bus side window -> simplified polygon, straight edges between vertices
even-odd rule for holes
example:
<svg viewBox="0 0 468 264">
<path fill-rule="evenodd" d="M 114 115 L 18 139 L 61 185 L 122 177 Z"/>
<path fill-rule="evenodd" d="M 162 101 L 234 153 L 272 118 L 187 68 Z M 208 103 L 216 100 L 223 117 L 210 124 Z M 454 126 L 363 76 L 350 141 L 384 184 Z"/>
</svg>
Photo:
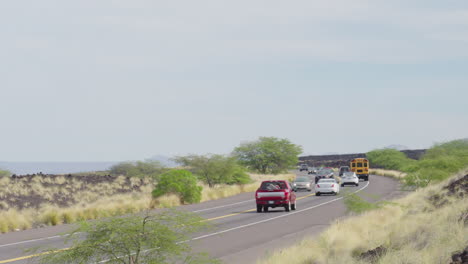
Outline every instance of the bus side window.
<svg viewBox="0 0 468 264">
<path fill-rule="evenodd" d="M 351 165 L 353 168 L 356 167 L 356 163 L 353 162 Z"/>
<path fill-rule="evenodd" d="M 364 167 L 368 167 L 368 164 L 366 163 L 364 163 Z"/>
</svg>

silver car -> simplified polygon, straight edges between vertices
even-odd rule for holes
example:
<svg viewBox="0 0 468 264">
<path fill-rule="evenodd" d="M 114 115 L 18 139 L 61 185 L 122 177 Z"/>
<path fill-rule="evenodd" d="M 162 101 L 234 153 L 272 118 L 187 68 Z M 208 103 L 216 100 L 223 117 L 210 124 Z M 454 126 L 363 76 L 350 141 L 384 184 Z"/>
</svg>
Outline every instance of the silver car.
<svg viewBox="0 0 468 264">
<path fill-rule="evenodd" d="M 303 190 L 311 191 L 312 189 L 313 184 L 310 178 L 308 177 L 297 177 L 293 183 L 292 184 L 293 189 L 294 191 Z"/>
</svg>

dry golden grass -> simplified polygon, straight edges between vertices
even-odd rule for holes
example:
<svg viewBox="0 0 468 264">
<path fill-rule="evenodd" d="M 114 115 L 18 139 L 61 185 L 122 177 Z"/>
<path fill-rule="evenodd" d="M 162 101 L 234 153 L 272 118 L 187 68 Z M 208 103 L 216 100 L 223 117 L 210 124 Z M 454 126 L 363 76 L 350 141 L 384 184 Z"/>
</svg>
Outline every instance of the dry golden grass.
<svg viewBox="0 0 468 264">
<path fill-rule="evenodd" d="M 394 204 L 387 205 L 383 208 L 367 212 L 361 215 L 337 221 L 315 239 L 309 238 L 289 248 L 279 251 L 268 258 L 259 262 L 263 264 L 288 263 L 314 263 L 318 264 L 351 263 L 371 263 L 358 257 L 362 253 L 383 246 L 388 250 L 384 256 L 372 263 L 388 264 L 399 263 L 418 264 L 422 263 L 431 264 L 447 263 L 452 253 L 465 247 L 468 243 L 468 227 L 460 220 L 460 216 L 468 211 L 468 197 L 456 199 L 452 198 L 449 203 L 441 207 L 434 206 L 429 197 L 442 193 L 442 187 L 448 183 L 446 182 L 418 190 L 403 198 L 396 200 Z"/>
<path fill-rule="evenodd" d="M 37 209 L 27 209 L 17 210 L 5 202 L 0 203 L 0 233 L 31 228 L 32 226 L 51 225 L 57 225 L 65 223 L 71 223 L 81 220 L 87 220 L 136 212 L 148 209 L 172 207 L 180 205 L 180 199 L 175 195 L 165 195 L 156 199 L 152 199 L 151 195 L 154 185 L 151 179 L 129 179 L 131 185 L 144 184 L 139 187 L 139 191 L 120 194 L 115 193 L 117 189 L 130 190 L 131 186 L 126 186 L 126 177 L 119 177 L 113 182 L 85 185 L 85 183 L 72 178 L 68 180 L 63 177 L 58 177 L 54 179 L 43 179 L 36 177 L 31 180 L 31 184 L 27 184 L 26 179 L 21 179 L 14 182 L 8 178 L 0 178 L 0 196 L 16 192 L 25 194 L 34 193 L 52 202 L 56 194 L 71 195 L 79 199 L 79 203 L 69 206 L 63 207 L 50 203 L 42 205 Z M 253 183 L 243 185 L 220 185 L 210 188 L 203 184 L 202 202 L 212 200 L 224 198 L 242 193 L 255 191 L 262 180 L 277 179 L 294 180 L 294 174 L 266 175 L 252 174 Z"/>
<path fill-rule="evenodd" d="M 383 176 L 388 177 L 397 178 L 395 179 L 400 179 L 404 178 L 407 174 L 403 172 L 394 170 L 376 169 L 371 169 L 369 173 L 375 175 Z"/>
</svg>

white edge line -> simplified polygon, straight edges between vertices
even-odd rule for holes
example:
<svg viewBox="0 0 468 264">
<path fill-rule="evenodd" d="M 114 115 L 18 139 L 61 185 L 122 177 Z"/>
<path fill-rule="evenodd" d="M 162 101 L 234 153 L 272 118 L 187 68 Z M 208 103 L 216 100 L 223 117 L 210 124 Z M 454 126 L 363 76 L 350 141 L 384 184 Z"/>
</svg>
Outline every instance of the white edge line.
<svg viewBox="0 0 468 264">
<path fill-rule="evenodd" d="M 210 210 L 219 209 L 217 208 L 222 208 L 230 206 L 244 203 L 249 202 L 256 201 L 253 199 L 249 200 L 248 200 L 240 202 L 224 205 L 210 208 L 202 209 L 193 211 L 191 212 L 196 213 Z"/>
</svg>

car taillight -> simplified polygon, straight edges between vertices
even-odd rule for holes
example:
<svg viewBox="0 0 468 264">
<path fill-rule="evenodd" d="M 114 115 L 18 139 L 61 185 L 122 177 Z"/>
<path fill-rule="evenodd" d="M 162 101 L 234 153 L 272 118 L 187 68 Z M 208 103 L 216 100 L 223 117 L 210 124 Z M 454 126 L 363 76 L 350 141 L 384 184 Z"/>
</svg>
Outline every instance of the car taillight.
<svg viewBox="0 0 468 264">
<path fill-rule="evenodd" d="M 258 199 L 258 190 L 255 194 L 256 199 Z"/>
<path fill-rule="evenodd" d="M 334 184 L 332 184 L 331 187 L 334 187 Z"/>
<path fill-rule="evenodd" d="M 320 188 L 320 185 L 317 184 L 317 187 Z"/>
</svg>

